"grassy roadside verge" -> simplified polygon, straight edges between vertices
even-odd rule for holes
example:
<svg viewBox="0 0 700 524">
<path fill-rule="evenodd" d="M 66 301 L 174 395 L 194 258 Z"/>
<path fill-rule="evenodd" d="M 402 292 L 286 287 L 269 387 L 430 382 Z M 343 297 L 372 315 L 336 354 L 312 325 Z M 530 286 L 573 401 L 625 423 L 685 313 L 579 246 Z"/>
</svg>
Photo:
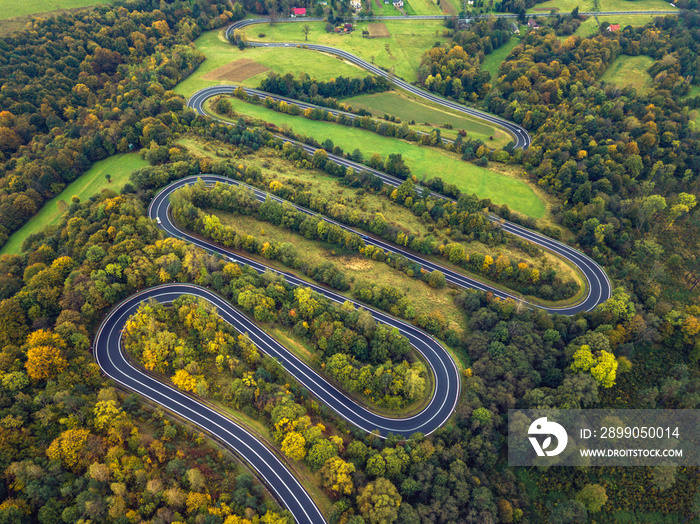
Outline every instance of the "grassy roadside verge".
<svg viewBox="0 0 700 524">
<path fill-rule="evenodd" d="M 315 43 L 340 48 L 387 70 L 394 70 L 397 76 L 409 82 L 415 82 L 422 55 L 437 42 L 441 44 L 451 40 L 443 33 L 446 29 L 442 20 L 434 20 L 382 21 L 391 35 L 385 38 L 363 38 L 362 29 L 368 26 L 369 22 L 357 22 L 355 31 L 349 34 L 326 33 L 325 22 L 308 22 L 311 30 L 306 41 L 300 24 L 279 24 L 271 27 L 267 24 L 259 24 L 245 28 L 245 33 L 249 41 L 264 42 L 274 42 Z M 319 55 L 312 51 L 298 49 L 296 53 L 303 54 Z"/>
<path fill-rule="evenodd" d="M 546 212 L 545 204 L 525 181 L 489 170 L 464 161 L 457 155 L 444 150 L 420 146 L 393 138 L 381 136 L 368 131 L 327 122 L 309 120 L 302 117 L 275 112 L 262 106 L 251 104 L 232 97 L 231 101 L 235 112 L 253 119 L 273 123 L 280 127 L 286 125 L 298 133 L 316 137 L 324 137 L 332 140 L 334 144 L 350 152 L 360 146 L 366 159 L 376 152 L 385 159 L 392 153 L 401 153 L 406 164 L 419 180 L 440 176 L 447 183 L 455 184 L 462 192 L 469 194 L 474 193 L 481 198 L 489 198 L 498 205 L 507 204 L 513 211 L 535 218 L 542 218 Z"/>
<path fill-rule="evenodd" d="M 72 197 L 77 196 L 83 201 L 105 189 L 110 189 L 118 193 L 127 182 L 132 172 L 148 165 L 146 161 L 142 159 L 138 153 L 128 153 L 115 155 L 104 160 L 97 162 L 85 173 L 66 187 L 60 194 L 44 204 L 40 211 L 21 228 L 14 233 L 0 251 L 0 254 L 18 254 L 25 239 L 32 234 L 36 233 L 45 227 L 57 225 L 63 215 L 67 211 Z M 106 178 L 107 173 L 111 178 L 109 182 Z"/>
<path fill-rule="evenodd" d="M 422 237 L 431 234 L 439 241 L 453 242 L 444 232 L 432 228 L 409 210 L 390 201 L 385 197 L 345 186 L 339 183 L 337 179 L 317 170 L 307 169 L 295 166 L 270 150 L 262 150 L 247 156 L 247 161 L 253 161 L 260 169 L 266 187 L 273 181 L 277 181 L 288 187 L 294 187 L 301 191 L 310 191 L 330 201 L 338 202 L 342 205 L 357 207 L 367 214 L 382 213 L 389 223 L 411 234 Z M 531 255 L 511 245 L 501 245 L 490 247 L 477 241 L 462 243 L 468 255 L 478 252 L 495 255 L 502 254 L 513 260 L 521 261 L 542 271 L 545 265 L 554 267 L 563 280 L 572 279 L 578 283 L 580 288 L 579 293 L 573 298 L 555 303 L 548 302 L 529 296 L 528 301 L 546 306 L 566 306 L 585 296 L 585 279 L 575 266 L 546 249 L 541 256 Z M 195 139 L 183 138 L 179 142 L 188 148 L 191 153 L 213 159 L 220 158 L 207 143 L 202 143 Z M 454 266 L 440 257 L 432 257 L 435 262 L 480 280 L 488 282 L 482 275 L 469 272 L 460 267 Z M 513 292 L 501 284 L 490 282 L 494 287 L 512 294 Z M 265 223 L 257 222 L 248 226 L 268 230 Z M 338 259 L 331 257 L 330 262 Z M 225 156 L 224 151 L 217 152 Z"/>
<path fill-rule="evenodd" d="M 283 75 L 289 73 L 296 76 L 303 71 L 319 80 L 328 80 L 340 76 L 352 78 L 367 76 L 367 72 L 363 69 L 322 53 L 304 52 L 295 48 L 247 48 L 242 51 L 225 39 L 223 32 L 215 30 L 204 33 L 193 42 L 197 49 L 206 55 L 206 59 L 197 70 L 175 87 L 174 91 L 186 97 L 205 87 L 222 84 L 234 84 L 249 87 L 258 87 L 260 83 L 267 75 L 267 71 L 249 76 L 243 75 L 235 79 L 207 80 L 203 78 L 208 73 L 237 60 L 246 59 L 266 67 L 273 72 Z M 268 24 L 259 24 L 252 26 L 266 32 Z M 299 24 L 290 24 L 295 26 L 301 31 Z"/>
</svg>

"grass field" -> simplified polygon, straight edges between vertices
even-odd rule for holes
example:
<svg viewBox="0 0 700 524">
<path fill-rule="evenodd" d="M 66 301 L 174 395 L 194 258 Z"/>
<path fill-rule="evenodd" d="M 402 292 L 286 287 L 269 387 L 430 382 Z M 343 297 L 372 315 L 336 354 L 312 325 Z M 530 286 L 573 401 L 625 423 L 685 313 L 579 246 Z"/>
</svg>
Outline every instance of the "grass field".
<svg viewBox="0 0 700 524">
<path fill-rule="evenodd" d="M 85 7 L 103 3 L 108 3 L 108 0 L 31 0 L 20 2 L 13 0 L 0 0 L 0 20 L 5 19 L 47 12 L 59 10 L 70 9 Z"/>
<path fill-rule="evenodd" d="M 384 21 L 391 35 L 389 38 L 373 39 L 362 37 L 362 29 L 368 26 L 368 22 L 357 24 L 357 30 L 347 35 L 325 33 L 325 22 L 311 22 L 308 42 L 321 44 L 340 48 L 388 70 L 394 69 L 397 76 L 411 82 L 416 80 L 416 73 L 423 53 L 437 42 L 444 43 L 450 39 L 442 36 L 442 32 L 445 28 L 442 21 L 428 20 L 428 21 Z M 267 24 L 254 25 L 245 29 L 248 40 L 274 42 L 297 42 L 303 45 L 304 41 L 301 24 L 285 23 L 271 27 Z M 312 53 L 311 61 L 320 55 L 310 51 L 291 49 L 300 54 Z M 264 38 L 257 37 L 261 33 L 266 34 Z M 389 52 L 385 49 L 389 45 Z M 309 76 L 314 76 L 310 71 Z"/>
<path fill-rule="evenodd" d="M 338 76 L 353 77 L 363 77 L 368 74 L 365 70 L 323 54 L 291 48 L 276 49 L 248 48 L 243 51 L 225 41 L 220 31 L 210 31 L 200 36 L 195 42 L 196 47 L 208 57 L 193 74 L 175 87 L 175 91 L 184 96 L 189 96 L 198 90 L 208 86 L 232 82 L 203 79 L 204 76 L 232 62 L 242 59 L 254 61 L 279 74 L 293 73 L 295 76 L 304 71 L 322 81 Z M 263 72 L 239 82 L 247 87 L 257 87 L 268 72 Z M 266 31 L 269 25 L 255 25 L 259 31 Z M 297 24 L 292 24 L 300 31 L 301 27 Z"/>
<path fill-rule="evenodd" d="M 499 68 L 501 63 L 505 60 L 509 53 L 517 46 L 521 39 L 511 35 L 511 39 L 506 43 L 485 57 L 484 61 L 481 64 L 481 70 L 488 71 L 491 75 L 491 85 L 494 85 L 495 81 L 498 77 Z"/>
<path fill-rule="evenodd" d="M 665 0 L 599 0 L 599 11 L 603 12 L 608 11 L 655 11 L 676 10 Z M 552 9 L 558 8 L 560 14 L 569 13 L 578 6 L 581 12 L 588 12 L 595 11 L 594 6 L 594 0 L 550 0 L 546 2 L 536 4 L 534 7 L 527 10 L 528 13 L 547 13 Z"/>
<path fill-rule="evenodd" d="M 574 34 L 582 38 L 590 37 L 591 36 L 598 32 L 598 25 L 594 17 L 589 17 L 581 24 Z M 560 40 L 566 40 L 569 36 L 563 36 Z M 601 17 L 598 18 L 601 19 Z"/>
<path fill-rule="evenodd" d="M 534 7 L 527 10 L 528 13 L 538 13 L 543 14 L 548 13 L 553 9 L 557 9 L 561 13 L 569 13 L 578 6 L 580 11 L 593 11 L 594 4 L 594 0 L 550 0 L 546 2 L 538 3 Z"/>
<path fill-rule="evenodd" d="M 352 280 L 356 281 L 369 279 L 373 283 L 379 285 L 391 285 L 406 293 L 417 311 L 426 312 L 439 311 L 451 325 L 460 332 L 464 330 L 464 314 L 453 301 L 451 290 L 447 288 L 439 289 L 432 288 L 422 281 L 412 278 L 382 262 L 373 261 L 356 254 L 344 254 L 335 246 L 307 240 L 303 236 L 265 222 L 259 221 L 251 217 L 209 210 L 221 219 L 222 224 L 233 226 L 268 241 L 289 242 L 295 246 L 301 260 L 305 263 L 314 266 L 328 261 L 336 265 Z"/>
<path fill-rule="evenodd" d="M 621 28 L 624 28 L 628 26 L 639 27 L 654 21 L 657 16 L 653 15 L 616 15 L 612 16 L 599 16 L 598 18 L 600 22 L 607 22 L 611 24 L 620 24 Z"/>
<path fill-rule="evenodd" d="M 380 211 L 389 223 L 410 234 L 422 237 L 432 234 L 437 241 L 448 242 L 453 241 L 444 231 L 430 230 L 427 223 L 402 206 L 396 205 L 384 196 L 368 193 L 339 184 L 337 179 L 315 169 L 306 169 L 295 166 L 272 150 L 263 149 L 245 157 L 246 161 L 253 163 L 260 168 L 264 187 L 268 186 L 273 181 L 278 181 L 289 187 L 293 186 L 302 191 L 308 191 L 333 201 L 342 202 L 370 215 Z M 579 299 L 585 291 L 585 284 L 581 277 L 569 263 L 545 250 L 541 255 L 530 255 L 512 245 L 499 245 L 494 248 L 476 241 L 472 242 L 461 242 L 468 254 L 479 253 L 493 255 L 503 254 L 513 260 L 526 263 L 543 271 L 547 266 L 554 267 L 563 280 L 572 279 L 579 283 L 581 290 Z M 228 158 L 233 151 L 227 145 L 188 137 L 177 140 L 194 156 L 215 159 Z M 443 259 L 437 257 L 433 260 L 479 280 L 487 282 L 482 276 L 451 265 Z M 494 287 L 513 292 L 503 285 L 490 282 Z M 542 222 L 553 225 L 547 216 Z M 561 302 L 548 305 L 565 305 Z M 534 302 L 545 303 L 534 298 Z"/>
<path fill-rule="evenodd" d="M 671 6 L 669 2 L 665 0 L 600 0 L 600 11 L 673 11 L 678 9 Z"/>
<path fill-rule="evenodd" d="M 442 137 L 456 139 L 458 129 L 465 129 L 470 137 L 488 141 L 490 146 L 496 148 L 502 147 L 513 140 L 512 136 L 500 128 L 491 126 L 483 121 L 462 113 L 456 112 L 403 90 L 398 90 L 392 93 L 383 93 L 375 95 L 363 95 L 345 100 L 358 107 L 363 107 L 381 118 L 386 113 L 400 118 L 404 121 L 416 120 L 416 125 L 410 126 L 418 131 L 430 132 L 435 127 L 448 122 L 453 124 L 453 130 L 441 129 Z M 456 120 L 450 119 L 446 121 L 447 116 L 456 117 Z M 429 121 L 432 125 L 423 125 L 424 121 Z M 467 128 L 467 122 L 472 122 Z M 373 96 L 377 99 L 375 104 Z M 490 140 L 491 135 L 494 139 Z"/>
<path fill-rule="evenodd" d="M 652 84 L 652 79 L 647 71 L 655 61 L 652 58 L 644 55 L 636 56 L 627 56 L 623 55 L 618 57 L 608 68 L 601 78 L 602 81 L 616 85 L 620 87 L 633 87 L 641 94 L 648 90 Z"/>
<path fill-rule="evenodd" d="M 469 136 L 487 141 L 489 137 L 496 134 L 497 128 L 460 114 L 431 107 L 409 98 L 402 93 L 396 92 L 385 92 L 368 95 L 363 95 L 345 100 L 343 101 L 356 109 L 360 108 L 370 111 L 373 116 L 381 118 L 386 114 L 398 117 L 403 121 L 409 122 L 414 119 L 417 124 L 427 124 L 432 127 L 438 127 L 448 123 L 454 127 L 454 135 L 458 129 L 465 129 Z M 444 136 L 449 130 L 442 130 Z"/>
<path fill-rule="evenodd" d="M 372 132 L 325 122 L 308 120 L 304 118 L 275 112 L 264 107 L 247 103 L 232 97 L 233 108 L 236 112 L 281 126 L 288 125 L 297 132 L 320 139 L 330 138 L 334 144 L 350 152 L 359 147 L 367 159 L 376 152 L 385 159 L 392 153 L 401 153 L 412 173 L 420 180 L 440 176 L 446 182 L 454 184 L 467 194 L 475 193 L 482 198 L 488 198 L 499 204 L 508 204 L 511 209 L 528 216 L 539 218 L 545 215 L 546 209 L 544 204 L 526 182 L 515 177 L 510 177 L 463 161 L 453 154 L 439 149 L 424 147 L 395 139 L 378 135 Z"/>
<path fill-rule="evenodd" d="M 58 195 L 45 204 L 39 212 L 19 230 L 14 233 L 0 251 L 0 254 L 19 254 L 23 241 L 30 235 L 40 231 L 43 227 L 56 225 L 68 207 L 72 196 L 76 195 L 83 201 L 105 189 L 110 189 L 118 192 L 128 182 L 129 176 L 133 171 L 149 165 L 136 153 L 115 155 L 96 163 L 84 174 L 68 186 Z M 106 173 L 111 175 L 111 183 L 108 183 L 105 177 Z"/>
</svg>

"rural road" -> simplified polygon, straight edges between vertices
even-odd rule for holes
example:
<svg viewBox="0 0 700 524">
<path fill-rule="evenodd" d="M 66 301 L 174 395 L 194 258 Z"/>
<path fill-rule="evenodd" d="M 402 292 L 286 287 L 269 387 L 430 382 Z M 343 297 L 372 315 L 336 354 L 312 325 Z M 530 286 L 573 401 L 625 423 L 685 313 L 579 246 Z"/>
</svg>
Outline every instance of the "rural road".
<svg viewBox="0 0 700 524">
<path fill-rule="evenodd" d="M 251 47 L 267 47 L 272 48 L 297 47 L 301 49 L 322 52 L 337 56 L 374 74 L 385 78 L 398 87 L 427 101 L 438 104 L 449 109 L 475 117 L 481 120 L 495 125 L 507 131 L 514 138 L 515 148 L 526 149 L 531 145 L 531 139 L 526 130 L 517 124 L 493 115 L 448 100 L 423 89 L 415 86 L 364 60 L 344 50 L 324 45 L 307 43 L 278 43 L 248 42 L 247 45 Z M 255 23 L 268 22 L 264 19 L 255 19 L 251 20 L 242 20 L 233 24 L 227 28 L 225 33 L 228 38 L 233 31 Z M 289 19 L 284 22 L 309 20 L 316 21 L 320 19 Z M 415 19 L 420 17 L 410 17 Z"/>
<path fill-rule="evenodd" d="M 611 284 L 603 269 L 589 257 L 577 250 L 563 243 L 514 223 L 502 219 L 492 214 L 489 218 L 500 225 L 503 230 L 542 247 L 568 260 L 580 270 L 587 284 L 587 295 L 581 302 L 564 307 L 547 307 L 531 304 L 552 313 L 571 315 L 584 311 L 590 311 L 611 296 Z M 422 265 L 425 269 L 431 271 L 437 269 L 443 272 L 449 282 L 460 287 L 492 292 L 496 296 L 503 299 L 512 298 L 517 301 L 521 299 L 504 291 L 489 286 L 423 258 L 412 252 L 378 239 L 372 238 L 360 231 L 356 231 L 366 242 L 379 245 L 386 251 L 398 252 L 407 258 Z M 205 88 L 195 93 L 188 101 L 188 106 L 203 115 L 208 115 L 204 110 L 203 104 L 209 98 L 222 94 L 231 94 L 237 86 L 224 85 Z M 330 153 L 328 153 L 328 158 L 340 165 L 353 168 L 357 172 L 368 171 L 381 178 L 385 184 L 397 187 L 405 181 L 398 178 Z M 312 155 L 318 149 L 280 135 L 274 135 L 278 138 L 302 148 L 308 153 Z M 266 93 L 256 90 L 251 90 L 263 97 Z M 443 196 L 433 193 L 436 197 L 447 198 Z"/>
<path fill-rule="evenodd" d="M 131 364 L 126 358 L 121 347 L 121 334 L 125 323 L 143 301 L 152 299 L 166 304 L 185 294 L 201 297 L 214 305 L 223 319 L 241 333 L 246 333 L 261 351 L 276 358 L 309 392 L 348 421 L 367 432 L 377 431 L 383 438 L 391 433 L 407 436 L 417 432 L 430 434 L 446 422 L 453 412 L 460 394 L 460 378 L 456 365 L 445 349 L 433 338 L 412 325 L 358 303 L 354 305 L 369 310 L 378 322 L 392 326 L 399 330 L 423 356 L 430 367 L 434 381 L 434 393 L 428 405 L 417 415 L 403 419 L 382 417 L 362 407 L 327 382 L 221 297 L 204 288 L 187 284 L 168 284 L 145 290 L 128 298 L 113 308 L 100 326 L 93 345 L 96 359 L 105 374 L 126 388 L 142 395 L 209 433 L 236 453 L 253 468 L 283 506 L 290 510 L 298 523 L 321 524 L 325 521 L 317 506 L 275 452 L 228 418 L 200 402 L 195 398 L 159 381 Z M 610 283 L 601 268 L 587 257 L 570 247 L 524 228 L 492 217 L 500 222 L 505 230 L 529 240 L 568 258 L 578 266 L 589 281 L 589 293 L 586 299 L 576 306 L 556 311 L 567 315 L 590 309 L 610 297 Z M 160 227 L 170 234 L 199 246 L 213 254 L 251 267 L 259 272 L 275 271 L 260 263 L 226 250 L 181 231 L 172 221 L 168 212 L 170 194 L 183 185 L 192 183 L 192 179 L 182 179 L 168 186 L 155 197 L 149 208 L 149 218 L 160 220 Z M 520 136 L 516 125 L 474 110 L 475 116 L 510 130 L 519 141 L 519 147 L 527 147 L 531 141 L 526 132 Z M 305 282 L 290 274 L 281 272 L 289 284 L 306 286 L 336 302 L 345 302 L 347 298 L 327 289 Z M 398 186 L 402 181 L 330 154 L 332 160 L 359 170 L 365 169 L 381 175 L 386 182 Z M 187 104 L 202 112 L 202 103 L 222 87 L 201 90 Z M 455 272 L 455 284 L 476 287 L 470 282 L 456 280 L 463 277 Z M 363 234 L 366 242 L 386 244 Z M 218 177 L 210 178 L 204 175 L 203 180 L 210 182 L 223 181 Z M 311 153 L 316 149 L 298 143 Z M 447 101 L 434 97 L 443 106 Z M 421 264 L 433 264 L 419 258 Z M 420 90 L 419 96 L 431 95 Z M 416 256 L 401 249 L 402 254 Z"/>
<path fill-rule="evenodd" d="M 261 351 L 277 359 L 311 394 L 348 421 L 367 432 L 376 431 L 379 436 L 385 437 L 392 433 L 408 437 L 417 432 L 430 434 L 446 422 L 453 412 L 460 394 L 460 378 L 458 370 L 450 355 L 434 338 L 412 325 L 353 301 L 355 307 L 368 309 L 378 322 L 397 328 L 422 355 L 430 368 L 433 379 L 434 392 L 427 406 L 417 415 L 402 419 L 382 417 L 359 405 L 329 383 L 221 297 L 204 288 L 187 284 L 168 284 L 145 290 L 126 299 L 111 310 L 100 327 L 93 345 L 96 361 L 107 376 L 127 389 L 134 391 L 206 431 L 250 464 L 282 505 L 291 511 L 298 523 L 320 524 L 326 522 L 312 499 L 274 452 L 252 435 L 226 417 L 190 396 L 158 380 L 134 366 L 126 359 L 121 346 L 121 335 L 126 321 L 138 308 L 141 303 L 151 299 L 166 304 L 185 294 L 199 297 L 209 301 L 216 307 L 221 317 L 241 333 L 247 333 L 250 339 Z M 168 212 L 170 194 L 179 187 L 193 182 L 191 178 L 172 183 L 155 197 L 149 208 L 149 217 L 160 218 L 162 230 L 235 262 L 249 265 L 258 272 L 275 271 L 266 266 L 181 232 L 172 222 Z M 307 283 L 290 274 L 282 273 L 290 284 L 306 286 L 336 302 L 343 303 L 347 298 L 322 287 Z"/>
</svg>

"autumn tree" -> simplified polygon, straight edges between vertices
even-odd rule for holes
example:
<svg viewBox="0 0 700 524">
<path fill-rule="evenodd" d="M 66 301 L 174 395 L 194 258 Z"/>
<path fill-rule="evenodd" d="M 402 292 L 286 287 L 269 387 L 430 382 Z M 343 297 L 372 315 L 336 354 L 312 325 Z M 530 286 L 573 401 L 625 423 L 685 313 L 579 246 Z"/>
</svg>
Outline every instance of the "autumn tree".
<svg viewBox="0 0 700 524">
<path fill-rule="evenodd" d="M 59 461 L 65 466 L 72 471 L 77 472 L 81 471 L 89 462 L 88 457 L 84 454 L 84 450 L 87 443 L 90 432 L 86 429 L 77 429 L 69 429 L 61 433 L 49 446 L 46 452 L 49 459 Z"/>
<path fill-rule="evenodd" d="M 398 510 L 401 504 L 402 499 L 395 487 L 390 481 L 384 478 L 378 478 L 377 480 L 368 484 L 357 498 L 357 504 L 362 515 L 367 520 L 372 524 L 388 524 L 394 522 L 398 517 Z"/>
<path fill-rule="evenodd" d="M 598 512 L 604 506 L 608 499 L 605 488 L 598 484 L 587 484 L 580 490 L 576 496 L 576 500 L 582 503 L 590 513 L 594 513 Z"/>
<path fill-rule="evenodd" d="M 332 492 L 336 495 L 350 495 L 353 491 L 354 487 L 352 479 L 352 475 L 355 471 L 355 466 L 351 463 L 346 462 L 338 457 L 328 459 L 320 471 L 321 480 L 324 487 Z"/>
<path fill-rule="evenodd" d="M 39 330 L 30 334 L 27 338 L 26 346 L 27 348 L 27 361 L 25 365 L 28 375 L 34 380 L 44 380 L 53 377 L 67 369 L 68 363 L 62 354 L 62 349 L 66 346 L 60 335 L 44 330 Z"/>
<path fill-rule="evenodd" d="M 583 345 L 573 354 L 573 362 L 571 366 L 572 371 L 577 372 L 590 372 L 591 376 L 604 388 L 609 388 L 614 385 L 619 364 L 612 353 L 602 350 L 595 355 L 591 352 L 591 348 L 587 345 Z"/>
</svg>

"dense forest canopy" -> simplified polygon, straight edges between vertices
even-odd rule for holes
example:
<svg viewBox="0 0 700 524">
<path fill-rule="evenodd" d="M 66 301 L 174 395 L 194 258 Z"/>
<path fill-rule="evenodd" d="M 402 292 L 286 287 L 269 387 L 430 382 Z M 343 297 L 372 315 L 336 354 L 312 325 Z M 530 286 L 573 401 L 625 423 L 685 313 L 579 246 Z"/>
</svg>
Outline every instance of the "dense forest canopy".
<svg viewBox="0 0 700 524">
<path fill-rule="evenodd" d="M 668 410 L 700 406 L 699 244 L 697 95 L 700 16 L 692 11 L 641 27 L 557 39 L 558 21 L 522 36 L 493 79 L 480 68 L 484 57 L 513 37 L 501 21 L 484 21 L 454 35 L 453 42 L 430 49 L 422 59 L 418 78 L 425 87 L 462 102 L 478 101 L 490 111 L 523 125 L 534 137 L 531 149 L 489 151 L 487 145 L 461 141 L 455 148 L 464 158 L 517 165 L 554 199 L 553 219 L 571 240 L 605 266 L 616 286 L 612 298 L 594 311 L 570 317 L 551 315 L 482 293 L 443 289 L 462 314 L 460 334 L 419 312 L 410 319 L 448 344 L 462 364 L 463 395 L 449 424 L 427 438 L 381 440 L 355 430 L 320 405 L 242 335 L 224 326 L 211 308 L 185 297 L 170 309 L 146 303 L 130 321 L 125 339 L 134 359 L 176 386 L 243 413 L 269 433 L 270 443 L 297 468 L 306 468 L 325 499 L 330 523 L 583 522 L 609 514 L 621 521 L 689 521 L 700 511 L 699 478 L 695 468 L 554 468 L 544 471 L 506 467 L 508 408 L 648 407 Z M 462 259 L 455 240 L 481 239 L 496 251 L 506 241 L 484 217 L 485 203 L 435 179 L 428 186 L 457 198 L 455 204 L 416 196 L 400 156 L 367 160 L 404 176 L 406 183 L 388 194 L 379 178 L 338 168 L 323 151 L 311 156 L 276 139 L 266 129 L 238 120 L 230 126 L 196 115 L 172 89 L 205 59 L 191 40 L 244 15 L 242 7 L 202 0 L 172 3 L 137 0 L 32 22 L 26 30 L 0 40 L 0 243 L 95 161 L 116 153 L 140 149 L 152 166 L 135 173 L 120 194 L 108 190 L 85 201 L 74 198 L 58 226 L 27 238 L 22 254 L 0 256 L 0 522 L 66 522 L 234 524 L 291 522 L 247 472 L 205 443 L 205 438 L 136 397 L 113 389 L 90 356 L 90 344 L 100 320 L 115 303 L 140 289 L 167 282 L 189 282 L 212 288 L 265 326 L 288 331 L 315 354 L 316 363 L 346 388 L 395 408 L 426 393 L 428 374 L 410 355 L 405 339 L 372 321 L 363 310 L 330 303 L 269 273 L 262 275 L 165 236 L 144 212 L 156 191 L 171 181 L 200 173 L 216 173 L 256 184 L 264 180 L 250 153 L 263 150 L 293 168 L 298 165 L 337 178 L 328 182 L 387 196 L 387 214 L 399 205 L 433 228 L 433 240 L 411 238 L 374 216 L 351 218 L 417 251 Z M 302 218 L 281 205 L 253 204 L 245 193 L 197 188 L 182 193 L 177 211 L 183 224 L 239 247 L 247 241 L 258 254 L 294 255 L 289 246 L 268 246 L 242 231 L 223 231 L 205 208 L 228 207 L 301 230 Z M 333 98 L 386 89 L 382 81 L 343 81 L 327 86 L 303 77 L 269 76 L 268 87 L 297 96 Z M 602 84 L 600 78 L 619 56 L 653 57 L 648 92 Z M 357 287 L 356 297 L 407 318 L 407 301 L 400 290 L 368 282 Z M 268 188 L 325 214 L 331 205 L 281 185 Z M 340 269 L 313 267 L 310 276 L 341 290 L 349 282 Z M 251 12 L 284 12 L 285 2 L 245 3 Z M 208 144 L 208 157 L 194 152 L 181 142 L 183 136 Z M 314 242 L 339 233 L 316 218 Z M 531 6 L 518 0 L 496 6 L 511 11 Z M 532 285 L 532 271 L 522 269 L 524 286 Z M 415 269 L 398 261 L 394 268 L 407 274 Z M 424 286 L 445 287 L 427 277 Z M 342 242 L 362 244 L 350 234 Z"/>
</svg>

